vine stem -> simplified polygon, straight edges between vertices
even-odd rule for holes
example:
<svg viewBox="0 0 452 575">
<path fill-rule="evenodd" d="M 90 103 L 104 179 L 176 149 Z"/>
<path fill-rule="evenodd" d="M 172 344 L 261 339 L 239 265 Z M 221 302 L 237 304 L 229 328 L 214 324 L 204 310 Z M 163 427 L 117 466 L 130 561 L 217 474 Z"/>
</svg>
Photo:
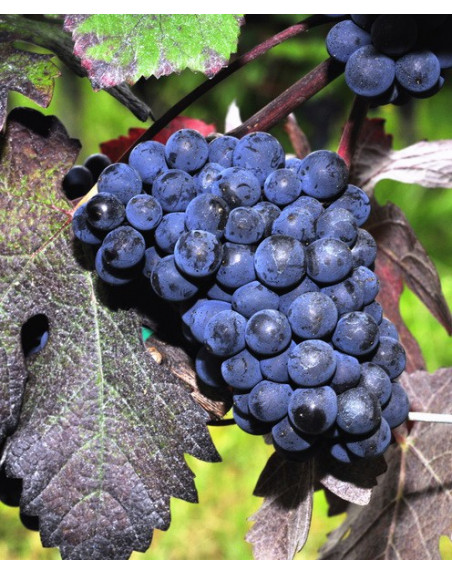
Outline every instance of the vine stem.
<svg viewBox="0 0 452 575">
<path fill-rule="evenodd" d="M 440 414 L 436 413 L 416 412 L 409 412 L 408 417 L 410 421 L 424 422 L 435 423 L 441 423 L 452 424 L 452 414 Z"/>
<path fill-rule="evenodd" d="M 357 96 L 354 100 L 350 114 L 343 129 L 338 149 L 338 155 L 342 157 L 349 169 L 351 165 L 353 156 L 355 152 L 360 132 L 369 108 L 368 102 L 364 99 Z"/>
<path fill-rule="evenodd" d="M 320 91 L 341 74 L 344 67 L 330 58 L 328 58 L 299 80 L 241 125 L 227 134 L 239 138 L 251 132 L 258 131 L 265 131 L 274 126 L 287 116 L 302 104 Z"/>
<path fill-rule="evenodd" d="M 317 26 L 329 22 L 328 18 L 323 15 L 313 15 L 298 23 L 291 26 L 259 44 L 255 47 L 230 63 L 228 67 L 224 68 L 212 78 L 202 83 L 173 106 L 166 112 L 137 140 L 133 144 L 121 157 L 118 161 L 127 161 L 132 148 L 136 146 L 138 143 L 152 139 L 171 121 L 198 99 L 235 72 L 267 52 L 274 47 L 295 36 L 308 31 Z"/>
</svg>

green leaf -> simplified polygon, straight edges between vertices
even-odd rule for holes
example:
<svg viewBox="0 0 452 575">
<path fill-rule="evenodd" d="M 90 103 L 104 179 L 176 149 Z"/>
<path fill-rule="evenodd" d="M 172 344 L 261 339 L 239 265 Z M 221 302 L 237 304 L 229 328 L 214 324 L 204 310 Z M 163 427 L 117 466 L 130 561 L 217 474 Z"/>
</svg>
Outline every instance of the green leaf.
<svg viewBox="0 0 452 575">
<path fill-rule="evenodd" d="M 141 317 L 101 284 L 91 270 L 92 256 L 73 241 L 67 205 L 60 196 L 61 178 L 76 159 L 78 143 L 69 139 L 62 125 L 54 118 L 47 118 L 36 112 L 20 109 L 10 115 L 7 132 L 3 139 L 0 166 L 0 384 L 0 429 L 7 438 L 2 459 L 7 475 L 23 479 L 21 512 L 38 518 L 43 546 L 60 548 L 63 558 L 80 559 L 126 559 L 133 550 L 146 551 L 154 528 L 168 529 L 170 521 L 170 497 L 177 497 L 194 503 L 197 499 L 192 473 L 185 463 L 184 452 L 209 462 L 219 460 L 205 426 L 208 415 L 193 400 L 185 384 L 176 376 L 167 362 L 158 363 L 146 349 L 141 336 Z M 47 317 L 49 332 L 48 344 L 39 352 L 24 358 L 21 343 L 21 333 L 25 322 L 36 315 Z"/>
<path fill-rule="evenodd" d="M 16 49 L 9 43 L 0 44 L 0 130 L 2 130 L 6 119 L 8 91 L 16 91 L 31 99 L 42 107 L 47 107 L 50 103 L 53 95 L 54 79 L 60 75 L 60 71 L 51 61 L 52 55 L 32 53 Z"/>
<path fill-rule="evenodd" d="M 95 89 L 115 86 L 123 81 L 133 84 L 141 77 L 160 76 L 182 71 L 187 67 L 196 72 L 202 72 L 210 77 L 214 76 L 222 67 L 226 66 L 230 56 L 236 49 L 240 26 L 243 22 L 241 15 L 215 14 L 97 14 L 93 15 L 66 15 L 64 28 L 72 33 L 75 45 L 74 54 L 80 58 Z"/>
</svg>

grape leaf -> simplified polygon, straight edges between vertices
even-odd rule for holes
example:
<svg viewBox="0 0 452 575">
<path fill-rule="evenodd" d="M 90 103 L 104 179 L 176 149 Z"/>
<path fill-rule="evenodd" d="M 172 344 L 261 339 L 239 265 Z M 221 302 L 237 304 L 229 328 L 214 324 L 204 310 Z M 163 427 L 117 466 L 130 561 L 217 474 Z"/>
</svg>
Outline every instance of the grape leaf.
<svg viewBox="0 0 452 575">
<path fill-rule="evenodd" d="M 16 91 L 31 99 L 42 107 L 47 107 L 52 99 L 54 86 L 54 79 L 60 75 L 60 71 L 51 61 L 52 55 L 34 53 L 16 49 L 10 43 L 1 43 L 0 48 L 0 130 L 2 130 L 6 119 L 8 91 Z"/>
<path fill-rule="evenodd" d="M 243 22 L 241 15 L 215 14 L 97 14 L 93 15 L 67 15 L 65 19 L 65 29 L 72 32 L 74 43 L 74 54 L 80 58 L 95 89 L 99 89 L 114 86 L 123 81 L 133 85 L 141 77 L 160 76 L 182 71 L 187 67 L 196 72 L 202 72 L 211 77 L 226 65 L 230 56 L 236 49 L 240 26 Z"/>
<path fill-rule="evenodd" d="M 2 145 L 0 168 L 0 357 L 3 361 L 0 373 L 0 422 L 3 435 L 8 434 L 2 459 L 7 475 L 23 479 L 21 513 L 39 518 L 43 546 L 59 547 L 64 559 L 125 559 L 133 550 L 144 551 L 149 546 L 154 528 L 167 529 L 170 521 L 170 497 L 176 497 L 195 502 L 197 498 L 192 473 L 184 461 L 184 452 L 209 462 L 219 460 L 205 426 L 208 415 L 193 400 L 185 384 L 168 366 L 154 361 L 141 340 L 141 317 L 131 309 L 124 309 L 121 297 L 101 285 L 91 270 L 92 256 L 72 240 L 70 222 L 60 190 L 62 176 L 74 162 L 78 148 L 55 118 L 47 118 L 36 112 L 17 110 L 10 115 Z M 21 330 L 24 323 L 37 314 L 43 314 L 49 323 L 49 341 L 42 351 L 24 358 L 21 346 Z"/>
<path fill-rule="evenodd" d="M 308 536 L 311 519 L 314 488 L 314 461 L 310 460 L 301 463 L 288 460 L 275 453 L 270 458 L 259 479 L 253 495 L 265 498 L 261 507 L 249 520 L 255 521 L 245 540 L 253 545 L 254 557 L 259 560 L 290 560 L 304 545 Z"/>
<path fill-rule="evenodd" d="M 452 502 L 451 461 L 452 427 L 435 423 L 414 423 L 408 436 L 404 426 L 396 430 L 397 444 L 390 447 L 387 454 L 388 471 L 374 490 L 370 504 L 366 507 L 349 506 L 347 519 L 342 526 L 331 534 L 329 540 L 322 550 L 322 559 L 346 559 L 373 560 L 378 559 L 425 560 L 440 559 L 439 548 L 439 539 L 443 534 L 452 539 Z M 452 369 L 446 368 L 430 374 L 422 370 L 402 377 L 402 382 L 409 395 L 412 410 L 429 412 L 452 413 Z"/>
<path fill-rule="evenodd" d="M 390 179 L 406 183 L 417 184 L 429 188 L 452 188 L 452 140 L 422 141 L 400 150 L 392 150 L 392 137 L 384 133 L 384 120 L 366 120 L 360 135 L 360 140 L 353 157 L 351 176 L 351 181 L 371 194 L 378 181 L 385 179 Z"/>
</svg>

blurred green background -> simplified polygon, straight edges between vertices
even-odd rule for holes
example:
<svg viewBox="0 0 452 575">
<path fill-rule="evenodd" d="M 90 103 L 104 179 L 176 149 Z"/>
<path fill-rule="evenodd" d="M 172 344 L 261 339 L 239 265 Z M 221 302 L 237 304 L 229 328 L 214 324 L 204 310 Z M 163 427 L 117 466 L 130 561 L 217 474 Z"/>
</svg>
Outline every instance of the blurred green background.
<svg viewBox="0 0 452 575">
<path fill-rule="evenodd" d="M 172 499 L 172 524 L 167 532 L 155 532 L 154 540 L 147 554 L 133 554 L 133 559 L 252 559 L 251 547 L 243 540 L 250 524 L 246 521 L 259 507 L 261 501 L 251 495 L 256 481 L 272 449 L 259 438 L 250 436 L 233 427 L 211 428 L 212 437 L 224 462 L 217 464 L 206 464 L 189 457 L 187 461 L 195 474 L 199 497 L 198 506 Z M 216 124 L 218 130 L 223 131 L 226 112 L 232 101 L 236 100 L 244 120 L 327 57 L 323 39 L 328 28 L 324 26 L 283 44 L 233 75 L 187 110 L 185 114 Z M 126 134 L 130 127 L 145 126 L 105 92 L 94 93 L 87 79 L 76 78 L 59 63 L 63 76 L 57 80 L 54 98 L 46 113 L 58 116 L 72 137 L 78 138 L 83 146 L 79 161 L 99 150 L 99 143 Z M 381 203 L 389 200 L 402 208 L 438 269 L 447 301 L 452 304 L 452 190 L 429 190 L 389 181 L 378 183 L 376 194 Z M 450 77 L 445 88 L 434 98 L 416 101 L 402 109 L 391 106 L 371 110 L 370 116 L 386 118 L 387 131 L 394 135 L 394 148 L 401 148 L 422 139 L 452 138 L 452 118 L 450 108 L 452 84 Z M 342 77 L 295 112 L 298 122 L 309 138 L 313 149 L 326 148 L 337 149 L 341 131 L 353 100 Z M 452 365 L 452 346 L 446 333 L 414 295 L 405 289 L 401 305 L 403 317 L 420 344 L 430 370 Z M 38 534 L 27 530 L 20 522 L 17 509 L 0 504 L 0 559 L 59 559 L 58 550 L 42 548 Z M 179 75 L 139 82 L 135 91 L 150 104 L 157 117 L 205 79 L 187 71 Z M 240 54 L 300 19 L 304 15 L 250 15 L 241 35 L 239 49 Z M 343 516 L 328 519 L 326 505 L 322 492 L 316 494 L 312 526 L 307 545 L 296 559 L 315 559 L 319 548 L 325 541 L 328 533 L 343 521 Z M 24 106 L 38 107 L 19 94 L 10 94 L 9 107 Z M 279 126 L 271 132 L 281 140 L 287 152 L 292 152 L 287 136 Z M 451 544 L 442 541 L 443 557 L 452 558 Z"/>
</svg>

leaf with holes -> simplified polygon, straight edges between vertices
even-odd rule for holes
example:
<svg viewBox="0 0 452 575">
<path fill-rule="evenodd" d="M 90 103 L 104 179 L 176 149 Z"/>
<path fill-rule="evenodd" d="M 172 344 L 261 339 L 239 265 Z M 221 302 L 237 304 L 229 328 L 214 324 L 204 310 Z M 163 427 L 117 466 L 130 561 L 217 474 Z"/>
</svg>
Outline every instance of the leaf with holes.
<svg viewBox="0 0 452 575">
<path fill-rule="evenodd" d="M 75 43 L 74 54 L 80 58 L 95 89 L 111 87 L 125 81 L 133 85 L 143 76 L 147 78 L 152 75 L 158 77 L 181 71 L 188 67 L 195 72 L 202 72 L 210 77 L 214 76 L 222 67 L 226 66 L 230 56 L 236 49 L 240 26 L 244 22 L 240 15 L 216 14 L 97 14 L 93 15 L 67 15 L 65 19 L 65 29 L 71 32 Z"/>
<path fill-rule="evenodd" d="M 62 125 L 54 118 L 47 118 L 36 112 L 21 109 L 10 115 L 2 146 L 0 169 L 0 373 L 0 428 L 3 438 L 7 436 L 2 459 L 7 475 L 23 479 L 21 510 L 25 515 L 38 517 L 43 546 L 59 547 L 64 559 L 125 559 L 134 550 L 145 551 L 150 544 L 153 529 L 167 529 L 170 521 L 170 497 L 176 497 L 195 502 L 197 498 L 192 473 L 185 463 L 184 452 L 208 461 L 219 460 L 205 426 L 207 415 L 193 400 L 185 384 L 167 365 L 155 363 L 142 342 L 140 317 L 100 284 L 91 270 L 91 257 L 72 241 L 70 222 L 60 190 L 62 176 L 72 165 L 79 150 L 77 142 L 69 139 Z M 47 345 L 39 352 L 24 358 L 21 343 L 21 327 L 32 317 L 46 317 L 49 333 Z"/>
<path fill-rule="evenodd" d="M 10 43 L 2 43 L 0 47 L 0 128 L 2 131 L 6 119 L 7 107 L 7 100 L 9 91 L 16 91 L 31 99 L 43 107 L 48 107 L 52 98 L 55 78 L 60 75 L 60 71 L 51 61 L 52 55 L 34 53 L 16 49 Z"/>
<path fill-rule="evenodd" d="M 347 519 L 341 527 L 332 533 L 322 552 L 322 559 L 372 560 L 379 559 L 425 560 L 440 559 L 439 542 L 441 535 L 452 539 L 452 503 L 451 460 L 452 427 L 435 423 L 414 423 L 408 436 L 404 426 L 396 430 L 397 444 L 390 448 L 387 457 L 388 470 L 374 490 L 370 504 L 365 507 L 352 506 L 348 508 Z M 402 382 L 409 395 L 412 410 L 429 412 L 452 413 L 452 368 L 439 370 L 432 374 L 420 371 L 402 377 Z"/>
</svg>

